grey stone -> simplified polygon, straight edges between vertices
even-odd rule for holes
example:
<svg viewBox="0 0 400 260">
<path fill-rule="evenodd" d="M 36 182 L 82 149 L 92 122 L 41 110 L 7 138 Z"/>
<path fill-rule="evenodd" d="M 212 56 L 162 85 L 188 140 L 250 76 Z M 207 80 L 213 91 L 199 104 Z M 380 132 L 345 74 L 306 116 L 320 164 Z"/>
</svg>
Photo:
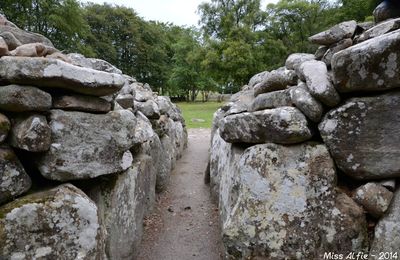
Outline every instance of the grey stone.
<svg viewBox="0 0 400 260">
<path fill-rule="evenodd" d="M 289 55 L 285 63 L 286 68 L 289 70 L 295 70 L 297 73 L 298 69 L 303 62 L 311 60 L 315 60 L 316 58 L 313 54 L 303 53 L 295 53 L 290 55 Z"/>
<path fill-rule="evenodd" d="M 363 206 L 364 209 L 375 218 L 379 218 L 385 213 L 389 206 L 394 194 L 381 185 L 374 183 L 368 183 L 356 189 L 353 196 L 354 201 Z"/>
<path fill-rule="evenodd" d="M 21 44 L 36 43 L 38 42 L 53 47 L 53 45 L 50 40 L 43 36 L 39 34 L 25 31 L 18 28 L 14 26 L 4 25 L 0 25 L 0 34 L 9 33 L 11 33 Z"/>
<path fill-rule="evenodd" d="M 356 42 L 359 43 L 372 38 L 380 36 L 392 31 L 396 30 L 400 28 L 400 18 L 396 18 L 398 19 L 391 19 L 387 21 L 378 24 L 369 29 L 364 32 L 358 37 Z"/>
<path fill-rule="evenodd" d="M 124 85 L 125 81 L 124 77 L 118 74 L 112 73 L 108 73 L 91 69 L 75 66 L 57 59 L 18 57 L 5 56 L 0 59 L 0 82 L 4 83 L 8 83 L 28 85 L 33 85 L 41 87 L 58 88 L 64 89 L 83 94 L 98 96 L 102 96 L 114 93 L 118 91 Z"/>
<path fill-rule="evenodd" d="M 37 111 L 46 111 L 50 109 L 52 104 L 52 99 L 51 95 L 39 89 L 34 87 L 14 85 L 9 85 L 5 86 L 0 86 L 0 109 L 6 111 L 14 112 Z"/>
<path fill-rule="evenodd" d="M 307 84 L 302 83 L 297 86 L 290 89 L 290 94 L 292 103 L 308 118 L 312 121 L 315 122 L 320 122 L 324 111 L 322 104 L 311 95 L 306 85 Z"/>
<path fill-rule="evenodd" d="M 375 179 L 394 178 L 400 176 L 400 163 L 399 159 L 400 154 L 398 129 L 400 122 L 399 114 L 400 92 L 397 91 L 373 97 L 365 97 L 355 98 L 348 100 L 341 106 L 330 111 L 319 125 L 319 129 L 322 137 L 325 143 L 328 147 L 338 167 L 347 174 L 352 177 L 359 179 Z"/>
<path fill-rule="evenodd" d="M 103 238 L 96 205 L 81 191 L 70 184 L 66 184 L 58 187 L 51 190 L 29 195 L 5 205 L 0 208 L 0 252 L 0 258 L 5 259 L 101 259 L 104 253 Z"/>
<path fill-rule="evenodd" d="M 90 114 L 79 112 L 65 112 L 61 110 L 51 110 L 49 126 L 50 124 L 52 135 L 52 143 L 49 151 L 40 156 L 37 162 L 38 167 L 42 175 L 49 179 L 63 181 L 92 178 L 103 175 L 121 172 L 129 168 L 132 162 L 132 154 L 128 151 L 135 143 L 134 137 L 136 122 L 136 118 L 130 111 L 124 110 L 113 111 L 106 114 Z"/>
<path fill-rule="evenodd" d="M 123 173 L 105 177 L 91 189 L 87 191 L 88 194 L 97 205 L 101 221 L 105 227 L 107 234 L 105 241 L 106 256 L 110 259 L 134 259 L 138 253 L 143 231 L 143 220 L 147 207 L 152 207 L 155 201 L 155 173 L 152 169 L 152 158 L 148 156 L 139 155 L 136 162 L 127 170 Z"/>
<path fill-rule="evenodd" d="M 331 28 L 325 31 L 309 37 L 309 41 L 312 43 L 322 45 L 326 45 L 328 46 L 338 42 L 346 38 L 351 38 L 354 34 L 357 27 L 357 22 L 353 20 L 351 21 L 346 21 L 334 26 Z"/>
<path fill-rule="evenodd" d="M 11 127 L 11 124 L 8 118 L 4 115 L 0 113 L 0 143 L 4 142 L 7 137 Z"/>
<path fill-rule="evenodd" d="M 156 101 L 159 107 L 160 113 L 168 116 L 174 113 L 173 105 L 169 97 L 165 96 L 158 96 Z"/>
<path fill-rule="evenodd" d="M 165 155 L 163 158 L 162 157 L 164 166 L 167 170 L 161 171 L 157 173 L 156 182 L 156 188 L 158 192 L 164 191 L 169 183 L 170 177 L 171 172 L 175 165 L 176 160 L 172 145 L 172 141 L 170 137 L 167 135 L 163 135 L 160 139 L 162 150 Z"/>
<path fill-rule="evenodd" d="M 153 135 L 156 135 L 152 128 L 152 125 L 148 118 L 139 111 L 136 112 L 137 123 L 135 129 L 135 137 L 134 139 L 137 144 L 141 144 L 148 141 L 152 139 Z"/>
<path fill-rule="evenodd" d="M 400 31 L 398 30 L 360 43 L 337 53 L 333 56 L 332 63 L 332 69 L 334 77 L 334 82 L 337 89 L 340 92 L 373 91 L 392 89 L 400 86 L 400 51 L 398 47 L 400 43 Z"/>
<path fill-rule="evenodd" d="M 319 144 L 308 143 L 288 147 L 274 144 L 255 145 L 245 150 L 239 160 L 239 171 L 237 181 L 237 197 L 232 209 L 223 224 L 223 241 L 227 250 L 227 255 L 233 259 L 322 259 L 325 252 L 332 251 L 345 254 L 351 252 L 366 251 L 368 243 L 368 238 L 365 217 L 361 208 L 343 193 L 335 189 L 336 181 L 335 166 L 325 146 Z"/>
<path fill-rule="evenodd" d="M 309 92 L 317 99 L 328 106 L 336 106 L 340 101 L 340 97 L 330 80 L 330 77 L 328 73 L 327 67 L 325 63 L 321 61 L 317 61 L 311 60 L 313 61 L 307 61 L 302 63 L 299 69 L 301 73 L 304 77 L 306 81 Z"/>
<path fill-rule="evenodd" d="M 141 112 L 147 117 L 150 119 L 156 119 L 160 118 L 160 111 L 157 103 L 153 100 L 148 100 L 144 102 L 134 102 L 134 105 L 137 110 Z"/>
<path fill-rule="evenodd" d="M 331 61 L 334 54 L 349 47 L 353 45 L 353 43 L 352 39 L 346 38 L 348 39 L 344 39 L 330 46 L 329 49 L 324 55 L 322 59 L 323 62 L 329 67 L 331 67 Z"/>
<path fill-rule="evenodd" d="M 381 218 L 375 228 L 374 237 L 371 245 L 370 254 L 370 259 L 379 259 L 380 252 L 387 252 L 399 255 L 400 253 L 400 221 L 399 217 L 400 213 L 400 190 L 397 190 L 394 195 L 392 202 L 388 210 L 385 215 Z"/>
<path fill-rule="evenodd" d="M 235 143 L 253 143 L 253 144 L 270 142 L 286 144 L 297 143 L 305 141 L 312 137 L 312 132 L 305 117 L 297 108 L 291 107 L 279 107 L 281 108 L 270 109 L 248 113 L 250 112 L 225 117 L 220 124 L 220 132 L 221 136 L 226 142 Z"/>
<path fill-rule="evenodd" d="M 13 120 L 13 126 L 10 135 L 10 144 L 14 147 L 28 151 L 33 152 L 43 152 L 49 150 L 51 143 L 51 130 L 48 124 L 45 116 L 41 115 L 30 115 L 26 116 L 20 116 Z"/>
<path fill-rule="evenodd" d="M 139 102 L 146 102 L 147 100 L 154 99 L 154 95 L 150 88 L 150 90 L 149 90 L 143 86 L 143 84 L 135 82 L 136 83 L 132 83 L 131 86 L 135 91 L 136 93 L 135 100 Z"/>
<path fill-rule="evenodd" d="M 269 72 L 267 71 L 263 71 L 265 72 L 261 72 L 253 76 L 250 80 L 248 84 L 249 87 L 252 88 L 257 84 L 262 82 L 262 80 L 266 77 Z"/>
<path fill-rule="evenodd" d="M 387 180 L 382 180 L 376 183 L 386 188 L 390 191 L 395 191 L 396 184 L 396 180 L 394 179 L 385 179 Z"/>
<path fill-rule="evenodd" d="M 92 96 L 78 95 L 69 95 L 71 94 L 53 98 L 53 108 L 60 109 L 68 111 L 76 111 L 96 113 L 106 113 L 111 111 L 111 103 L 106 101 L 105 99 L 100 98 Z"/>
<path fill-rule="evenodd" d="M 58 50 L 53 47 L 44 45 L 45 44 L 39 43 L 31 43 L 27 44 L 24 44 L 9 52 L 11 56 L 30 57 L 43 57 L 59 52 Z"/>
<path fill-rule="evenodd" d="M 125 109 L 132 108 L 134 105 L 134 96 L 131 94 L 118 94 L 116 98 L 116 102 L 118 102 L 118 103 L 121 107 Z"/>
<path fill-rule="evenodd" d="M 26 192 L 30 189 L 31 185 L 31 179 L 26 173 L 23 167 L 15 154 L 12 149 L 7 146 L 3 145 L 0 148 L 0 204 L 2 204 L 13 199 L 18 196 Z"/>
<path fill-rule="evenodd" d="M 265 75 L 262 81 L 254 86 L 254 95 L 256 96 L 260 94 L 274 91 L 286 89 L 288 86 L 295 85 L 297 82 L 297 76 L 294 70 L 288 70 L 283 67 L 282 68 L 275 70 L 272 71 L 266 74 Z"/>
<path fill-rule="evenodd" d="M 290 91 L 291 90 L 287 89 L 285 90 L 275 91 L 258 95 L 253 101 L 250 106 L 248 110 L 250 112 L 267 109 L 270 108 L 275 108 L 285 106 L 292 106 L 292 103 L 290 95 Z"/>
<path fill-rule="evenodd" d="M 9 51 L 8 46 L 6 42 L 3 38 L 3 37 L 0 36 L 0 57 L 9 55 L 10 54 Z"/>
<path fill-rule="evenodd" d="M 78 66 L 106 72 L 111 73 L 122 74 L 122 71 L 117 68 L 108 62 L 100 59 L 92 58 L 87 58 L 82 55 L 82 54 L 75 53 L 71 53 L 67 55 L 70 60 L 71 60 L 72 64 Z"/>
</svg>

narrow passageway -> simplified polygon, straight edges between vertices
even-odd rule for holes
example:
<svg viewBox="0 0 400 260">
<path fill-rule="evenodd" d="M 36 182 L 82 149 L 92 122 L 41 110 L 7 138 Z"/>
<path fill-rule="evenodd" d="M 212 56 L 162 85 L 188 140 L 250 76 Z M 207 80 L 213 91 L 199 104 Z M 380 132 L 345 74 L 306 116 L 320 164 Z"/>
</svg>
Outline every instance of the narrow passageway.
<svg viewBox="0 0 400 260">
<path fill-rule="evenodd" d="M 204 182 L 204 172 L 206 168 L 208 159 L 208 152 L 210 141 L 210 129 L 189 129 L 188 135 L 189 140 L 188 147 L 183 156 L 177 163 L 171 177 L 170 183 L 167 191 L 160 195 L 154 212 L 149 218 L 145 220 L 145 230 L 138 260 L 186 260 L 193 259 L 216 260 L 221 259 L 221 245 L 219 232 L 220 230 L 216 205 L 211 202 L 209 188 Z"/>
</svg>

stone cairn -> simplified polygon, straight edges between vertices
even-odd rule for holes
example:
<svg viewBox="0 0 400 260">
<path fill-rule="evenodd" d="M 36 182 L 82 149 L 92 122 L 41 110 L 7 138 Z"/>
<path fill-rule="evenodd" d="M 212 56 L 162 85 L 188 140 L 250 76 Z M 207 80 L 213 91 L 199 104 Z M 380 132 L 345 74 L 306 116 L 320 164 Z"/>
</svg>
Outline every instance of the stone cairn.
<svg viewBox="0 0 400 260">
<path fill-rule="evenodd" d="M 211 191 L 219 205 L 226 256 L 231 259 L 345 259 L 349 254 L 369 256 L 369 259 L 377 259 L 384 254 L 388 257 L 400 257 L 400 190 L 396 185 L 396 180 L 400 176 L 400 68 L 400 17 L 376 23 L 344 22 L 309 38 L 312 43 L 321 45 L 315 54 L 296 53 L 289 56 L 284 67 L 271 71 L 265 71 L 253 76 L 248 84 L 225 105 L 215 113 L 213 127 L 210 166 Z"/>
<path fill-rule="evenodd" d="M 168 182 L 169 175 L 176 161 L 181 155 L 187 143 L 186 127 L 180 110 L 166 97 L 155 95 L 148 84 L 140 83 L 103 60 L 86 58 L 79 54 L 64 54 L 57 50 L 48 39 L 40 35 L 23 31 L 0 15 L 0 259 L 133 259 L 137 253 L 143 229 L 143 218 L 151 212 L 155 199 L 155 193 L 163 190 Z"/>
</svg>

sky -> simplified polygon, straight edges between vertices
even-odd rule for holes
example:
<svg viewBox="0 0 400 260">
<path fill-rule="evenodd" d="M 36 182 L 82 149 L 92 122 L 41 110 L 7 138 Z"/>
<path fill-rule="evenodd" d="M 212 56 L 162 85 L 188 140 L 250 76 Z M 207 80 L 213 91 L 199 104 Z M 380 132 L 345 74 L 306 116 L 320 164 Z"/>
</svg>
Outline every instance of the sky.
<svg viewBox="0 0 400 260">
<path fill-rule="evenodd" d="M 163 22 L 171 22 L 177 25 L 197 26 L 198 21 L 199 17 L 196 13 L 197 8 L 200 3 L 210 1 L 204 0 L 81 0 L 81 2 L 92 2 L 101 4 L 105 2 L 112 4 L 121 5 L 132 8 L 142 17 L 146 20 L 155 20 Z M 275 3 L 279 0 L 262 0 L 262 5 L 263 9 L 269 3 Z"/>
</svg>

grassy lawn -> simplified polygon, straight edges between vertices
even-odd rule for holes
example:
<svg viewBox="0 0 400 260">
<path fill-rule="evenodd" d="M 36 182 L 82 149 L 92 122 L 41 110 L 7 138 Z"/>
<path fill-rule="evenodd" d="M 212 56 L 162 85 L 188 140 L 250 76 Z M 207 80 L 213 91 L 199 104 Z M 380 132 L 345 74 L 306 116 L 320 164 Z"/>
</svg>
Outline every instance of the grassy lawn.
<svg viewBox="0 0 400 260">
<path fill-rule="evenodd" d="M 223 105 L 223 103 L 215 102 L 197 102 L 191 103 L 185 102 L 177 103 L 178 107 L 182 109 L 184 119 L 188 128 L 211 128 L 213 115 L 216 110 Z"/>
</svg>

